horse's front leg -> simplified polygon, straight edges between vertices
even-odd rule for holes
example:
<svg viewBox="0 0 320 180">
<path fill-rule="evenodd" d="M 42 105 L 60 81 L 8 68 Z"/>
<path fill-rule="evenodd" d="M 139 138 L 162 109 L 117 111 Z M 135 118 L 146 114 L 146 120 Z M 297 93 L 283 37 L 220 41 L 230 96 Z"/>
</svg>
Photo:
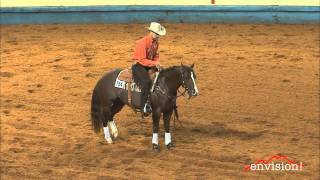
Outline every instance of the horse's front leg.
<svg viewBox="0 0 320 180">
<path fill-rule="evenodd" d="M 170 149 L 174 147 L 174 144 L 172 143 L 170 129 L 170 121 L 173 111 L 173 109 L 171 109 L 163 113 L 164 126 L 165 132 L 165 144 L 168 150 L 169 149 Z"/>
<path fill-rule="evenodd" d="M 153 121 L 153 132 L 152 141 L 153 151 L 158 152 L 160 152 L 160 147 L 158 143 L 158 138 L 159 126 L 159 122 L 161 114 L 160 110 L 156 109 L 153 109 L 152 117 Z"/>
</svg>

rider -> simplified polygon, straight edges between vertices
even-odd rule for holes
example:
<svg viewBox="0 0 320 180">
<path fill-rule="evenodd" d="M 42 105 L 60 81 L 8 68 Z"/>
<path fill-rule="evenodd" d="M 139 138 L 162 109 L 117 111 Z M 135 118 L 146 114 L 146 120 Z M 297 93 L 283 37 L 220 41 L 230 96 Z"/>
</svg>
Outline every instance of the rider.
<svg viewBox="0 0 320 180">
<path fill-rule="evenodd" d="M 159 57 L 159 53 L 157 53 L 159 43 L 158 41 L 160 36 L 166 35 L 166 29 L 157 22 L 151 22 L 150 27 L 145 27 L 150 31 L 147 35 L 141 39 L 137 41 L 133 54 L 133 58 L 136 62 L 132 67 L 133 74 L 133 78 L 135 82 L 141 89 L 141 109 L 144 114 L 149 114 L 151 111 L 151 107 L 148 101 L 149 93 L 150 95 L 150 90 L 152 83 L 149 77 L 148 70 L 155 68 L 160 68 Z"/>
</svg>

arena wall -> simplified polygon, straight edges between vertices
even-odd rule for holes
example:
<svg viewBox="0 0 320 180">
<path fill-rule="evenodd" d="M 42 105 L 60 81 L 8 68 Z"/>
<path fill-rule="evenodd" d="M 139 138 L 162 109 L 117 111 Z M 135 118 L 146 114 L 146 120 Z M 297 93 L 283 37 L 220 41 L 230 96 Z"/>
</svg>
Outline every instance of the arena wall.
<svg viewBox="0 0 320 180">
<path fill-rule="evenodd" d="M 40 24 L 63 23 L 144 23 L 152 21 L 164 22 L 197 23 L 272 23 L 295 24 L 320 23 L 320 6 L 222 6 L 192 5 L 188 6 L 174 5 L 149 6 L 143 5 L 130 5 L 128 6 L 64 6 L 44 7 L 40 6 L 26 7 L 1 7 L 1 24 Z"/>
<path fill-rule="evenodd" d="M 233 6 L 240 5 L 244 6 L 251 5 L 259 5 L 296 6 L 319 6 L 320 1 L 314 0 L 255 0 L 115 0 L 57 0 L 1 0 L 1 7 L 24 7 L 47 6 L 90 6 L 113 5 L 229 5 Z"/>
</svg>

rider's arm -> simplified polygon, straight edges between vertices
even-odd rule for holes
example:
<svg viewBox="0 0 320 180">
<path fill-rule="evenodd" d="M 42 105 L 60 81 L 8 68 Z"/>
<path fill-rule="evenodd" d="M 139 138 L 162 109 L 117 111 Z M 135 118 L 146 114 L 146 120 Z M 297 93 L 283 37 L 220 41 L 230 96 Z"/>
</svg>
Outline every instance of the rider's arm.
<svg viewBox="0 0 320 180">
<path fill-rule="evenodd" d="M 158 52 L 155 56 L 153 61 L 157 61 L 159 64 L 160 59 L 159 54 Z"/>
<path fill-rule="evenodd" d="M 159 60 L 159 56 L 157 55 L 154 60 L 147 59 L 146 49 L 146 45 L 141 40 L 138 44 L 137 42 L 134 52 L 133 57 L 135 59 L 141 64 L 145 66 L 147 66 L 152 67 L 157 65 Z"/>
<path fill-rule="evenodd" d="M 145 66 L 153 67 L 157 65 L 158 63 L 159 62 L 155 61 L 144 58 L 145 59 L 142 59 L 138 60 L 139 63 Z"/>
</svg>

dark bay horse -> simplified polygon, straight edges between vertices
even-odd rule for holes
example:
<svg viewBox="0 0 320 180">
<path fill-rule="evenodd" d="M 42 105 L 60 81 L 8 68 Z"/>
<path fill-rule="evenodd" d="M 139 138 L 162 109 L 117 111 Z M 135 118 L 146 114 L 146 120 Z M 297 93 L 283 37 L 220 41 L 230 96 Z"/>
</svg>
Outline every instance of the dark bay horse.
<svg viewBox="0 0 320 180">
<path fill-rule="evenodd" d="M 160 120 L 161 114 L 163 114 L 165 133 L 165 144 L 168 149 L 175 147 L 171 141 L 170 126 L 170 120 L 176 105 L 177 92 L 179 87 L 182 86 L 188 93 L 189 98 L 198 95 L 198 89 L 196 85 L 196 75 L 193 69 L 194 65 L 188 66 L 182 65 L 180 66 L 173 66 L 160 71 L 154 90 L 151 94 L 150 99 L 152 109 L 153 129 L 152 145 L 154 151 L 159 152 L 160 148 L 158 141 L 159 122 Z M 97 134 L 103 128 L 106 141 L 110 143 L 114 142 L 111 137 L 112 134 L 114 140 L 118 135 L 118 131 L 113 119 L 114 115 L 122 109 L 124 105 L 129 105 L 128 100 L 128 91 L 125 89 L 115 88 L 115 82 L 117 77 L 121 70 L 120 68 L 107 73 L 98 81 L 93 91 L 91 109 L 91 118 L 93 129 Z M 140 108 L 140 92 L 132 92 L 132 100 L 131 107 L 136 109 Z M 108 126 L 111 130 L 111 136 L 110 134 Z"/>
</svg>

